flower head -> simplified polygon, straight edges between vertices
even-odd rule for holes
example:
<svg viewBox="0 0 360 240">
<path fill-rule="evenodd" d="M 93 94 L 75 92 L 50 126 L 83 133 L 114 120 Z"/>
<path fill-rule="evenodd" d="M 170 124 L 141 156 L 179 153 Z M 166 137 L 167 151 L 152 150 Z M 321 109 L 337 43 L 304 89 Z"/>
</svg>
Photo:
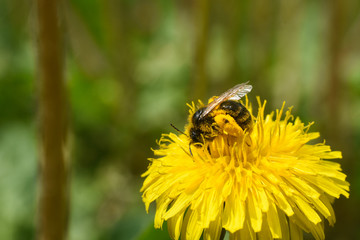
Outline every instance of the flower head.
<svg viewBox="0 0 360 240">
<path fill-rule="evenodd" d="M 254 239 L 258 238 L 269 239 L 277 238 L 284 239 L 301 239 L 303 231 L 309 232 L 317 239 L 324 239 L 324 218 L 332 225 L 336 222 L 331 202 L 342 195 L 348 198 L 349 184 L 338 163 L 325 159 L 338 159 L 342 157 L 340 151 L 332 151 L 325 143 L 309 144 L 311 140 L 319 138 L 319 133 L 308 131 L 311 124 L 306 125 L 291 115 L 291 108 L 284 113 L 284 107 L 265 116 L 264 111 L 266 100 L 263 104 L 258 99 L 259 105 L 257 116 L 253 116 L 252 130 L 243 130 L 230 115 L 220 112 L 214 115 L 214 120 L 221 130 L 214 139 L 198 146 L 192 146 L 190 138 L 184 134 L 163 134 L 159 142 L 159 149 L 154 150 L 155 158 L 150 159 L 151 163 L 148 169 L 142 176 L 146 178 L 141 189 L 147 212 L 151 202 L 156 201 L 155 228 L 161 228 L 165 220 L 171 239 L 199 239 L 202 235 L 204 239 L 219 239 L 222 231 L 228 231 L 231 239 Z M 193 103 L 189 112 L 192 117 L 196 109 Z M 245 107 L 253 114 L 251 107 L 247 102 Z M 187 126 L 185 132 L 189 132 L 189 126 Z"/>
</svg>

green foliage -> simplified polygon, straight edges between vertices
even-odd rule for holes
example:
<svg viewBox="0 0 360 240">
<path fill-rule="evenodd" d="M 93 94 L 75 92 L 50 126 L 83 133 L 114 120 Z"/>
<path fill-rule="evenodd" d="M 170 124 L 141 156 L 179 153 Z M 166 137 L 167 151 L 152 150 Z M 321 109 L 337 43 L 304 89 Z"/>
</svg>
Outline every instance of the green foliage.
<svg viewBox="0 0 360 240">
<path fill-rule="evenodd" d="M 104 29 L 103 22 L 104 24 L 103 17 L 103 2 L 99 0 L 74 0 L 76 1 L 71 1 L 71 3 L 74 9 L 81 17 L 92 34 L 92 35 L 96 40 L 96 42 L 102 45 L 103 45 L 105 40 L 103 38 Z"/>
<path fill-rule="evenodd" d="M 34 127 L 19 123 L 14 124 L 9 124 L 3 127 L 0 131 L 0 157 L 1 161 L 0 174 L 0 190 L 1 194 L 0 203 L 0 226 L 7 226 L 1 228 L 0 235 L 0 239 L 22 239 L 28 235 L 30 240 L 35 237 L 34 218 L 35 214 L 37 173 L 37 158 Z"/>
<path fill-rule="evenodd" d="M 169 238 L 168 231 L 167 233 L 166 226 L 162 229 L 155 229 L 152 223 L 141 235 L 137 240 L 157 239 L 160 240 L 168 240 Z"/>
<path fill-rule="evenodd" d="M 199 73 L 195 59 L 199 20 L 197 10 L 191 1 L 125 1 L 75 0 L 64 3 L 64 36 L 66 44 L 66 77 L 69 123 L 69 143 L 68 148 L 71 173 L 71 203 L 69 225 L 69 239 L 168 239 L 166 228 L 157 231 L 153 227 L 153 216 L 145 213 L 139 190 L 142 183 L 141 173 L 145 171 L 148 164 L 147 158 L 152 156 L 150 148 L 156 148 L 155 140 L 160 138 L 162 132 L 171 132 L 170 122 L 180 129 L 186 124 L 187 112 L 186 102 L 197 101 L 197 96 L 193 96 L 195 76 Z M 279 107 L 285 99 L 288 106 L 294 105 L 294 115 L 300 115 L 303 120 L 315 121 L 314 130 L 319 130 L 335 149 L 344 152 L 343 168 L 351 184 L 351 196 L 349 202 L 340 201 L 335 210 L 338 215 L 338 222 L 329 238 L 357 239 L 356 219 L 360 192 L 360 170 L 358 145 L 360 141 L 360 68 L 359 35 L 357 29 L 360 4 L 356 1 L 345 3 L 343 9 L 340 54 L 335 56 L 341 60 L 337 68 L 340 78 L 339 89 L 331 90 L 332 73 L 329 63 L 334 56 L 330 47 L 329 7 L 318 1 L 287 1 L 262 3 L 249 1 L 231 1 L 225 6 L 217 1 L 209 1 L 209 27 L 206 39 L 208 46 L 204 59 L 206 86 L 202 86 L 207 97 L 218 94 L 237 83 L 250 81 L 254 88 L 250 98 L 256 107 L 255 95 L 268 100 L 269 108 Z M 31 239 L 36 237 L 37 199 L 39 176 L 39 159 L 38 84 L 34 10 L 28 1 L 10 1 L 0 0 L 0 30 L 0 163 L 0 239 Z M 337 97 L 338 118 L 332 119 L 329 99 L 333 96 Z"/>
</svg>

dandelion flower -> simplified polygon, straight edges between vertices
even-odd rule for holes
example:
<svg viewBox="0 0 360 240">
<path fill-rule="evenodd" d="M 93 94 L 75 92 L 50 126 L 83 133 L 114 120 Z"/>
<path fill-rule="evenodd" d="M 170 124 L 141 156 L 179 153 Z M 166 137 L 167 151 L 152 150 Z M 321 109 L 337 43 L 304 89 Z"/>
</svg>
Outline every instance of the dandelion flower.
<svg viewBox="0 0 360 240">
<path fill-rule="evenodd" d="M 219 126 L 224 123 L 223 132 L 212 140 L 199 147 L 190 145 L 190 138 L 184 134 L 163 134 L 159 142 L 159 149 L 154 150 L 155 157 L 150 159 L 148 170 L 142 175 L 145 179 L 141 190 L 147 212 L 151 203 L 156 201 L 156 210 L 154 222 L 155 228 L 160 228 L 166 220 L 169 234 L 172 239 L 206 239 L 220 239 L 221 233 L 228 230 L 230 239 L 302 239 L 304 231 L 310 233 L 317 239 L 324 239 L 324 223 L 326 218 L 331 226 L 336 222 L 332 204 L 333 200 L 341 195 L 348 197 L 349 183 L 345 180 L 346 176 L 341 170 L 340 164 L 328 160 L 343 158 L 340 151 L 332 151 L 326 143 L 310 144 L 309 142 L 320 137 L 318 132 L 309 132 L 310 124 L 304 125 L 299 118 L 293 118 L 290 107 L 286 112 L 283 104 L 282 108 L 265 116 L 264 111 L 266 103 L 258 99 L 259 105 L 257 116 L 253 115 L 252 107 L 246 101 L 245 105 L 253 117 L 253 126 L 251 131 L 243 131 L 229 115 L 219 113 L 214 120 Z M 191 117 L 197 109 L 192 103 L 189 112 Z M 184 131 L 189 133 L 189 125 Z"/>
</svg>

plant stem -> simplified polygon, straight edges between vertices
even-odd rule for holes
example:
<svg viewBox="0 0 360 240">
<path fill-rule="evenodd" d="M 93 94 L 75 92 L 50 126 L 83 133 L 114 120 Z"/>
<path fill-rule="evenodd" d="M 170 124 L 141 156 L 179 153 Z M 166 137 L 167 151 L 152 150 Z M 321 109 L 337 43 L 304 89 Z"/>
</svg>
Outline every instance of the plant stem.
<svg viewBox="0 0 360 240">
<path fill-rule="evenodd" d="M 222 240 L 225 238 L 226 231 L 223 227 L 221 233 L 221 234 L 219 239 Z"/>
<path fill-rule="evenodd" d="M 37 0 L 37 20 L 38 26 L 37 39 L 38 43 L 39 105 L 39 113 L 41 138 L 40 153 L 40 191 L 38 233 L 38 239 L 60 240 L 66 238 L 68 215 L 68 173 L 65 154 L 66 144 L 66 119 L 65 98 L 64 75 L 63 71 L 64 65 L 64 49 L 62 36 L 62 32 L 60 26 L 59 6 L 60 0 Z"/>
</svg>

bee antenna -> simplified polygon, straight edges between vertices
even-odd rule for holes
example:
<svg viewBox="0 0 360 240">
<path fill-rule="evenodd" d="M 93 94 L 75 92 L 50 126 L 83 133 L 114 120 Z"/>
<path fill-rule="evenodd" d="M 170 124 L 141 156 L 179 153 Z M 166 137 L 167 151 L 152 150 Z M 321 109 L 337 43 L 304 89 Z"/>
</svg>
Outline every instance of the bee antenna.
<svg viewBox="0 0 360 240">
<path fill-rule="evenodd" d="M 177 128 L 172 124 L 170 124 L 176 131 L 187 136 L 189 135 L 186 134 L 182 131 Z"/>
<path fill-rule="evenodd" d="M 177 128 L 172 124 L 170 124 L 174 129 L 180 133 L 185 135 L 188 136 L 187 134 L 186 134 L 182 131 Z M 189 142 L 189 151 L 191 156 L 193 156 L 191 149 L 191 146 L 192 142 Z"/>
</svg>

